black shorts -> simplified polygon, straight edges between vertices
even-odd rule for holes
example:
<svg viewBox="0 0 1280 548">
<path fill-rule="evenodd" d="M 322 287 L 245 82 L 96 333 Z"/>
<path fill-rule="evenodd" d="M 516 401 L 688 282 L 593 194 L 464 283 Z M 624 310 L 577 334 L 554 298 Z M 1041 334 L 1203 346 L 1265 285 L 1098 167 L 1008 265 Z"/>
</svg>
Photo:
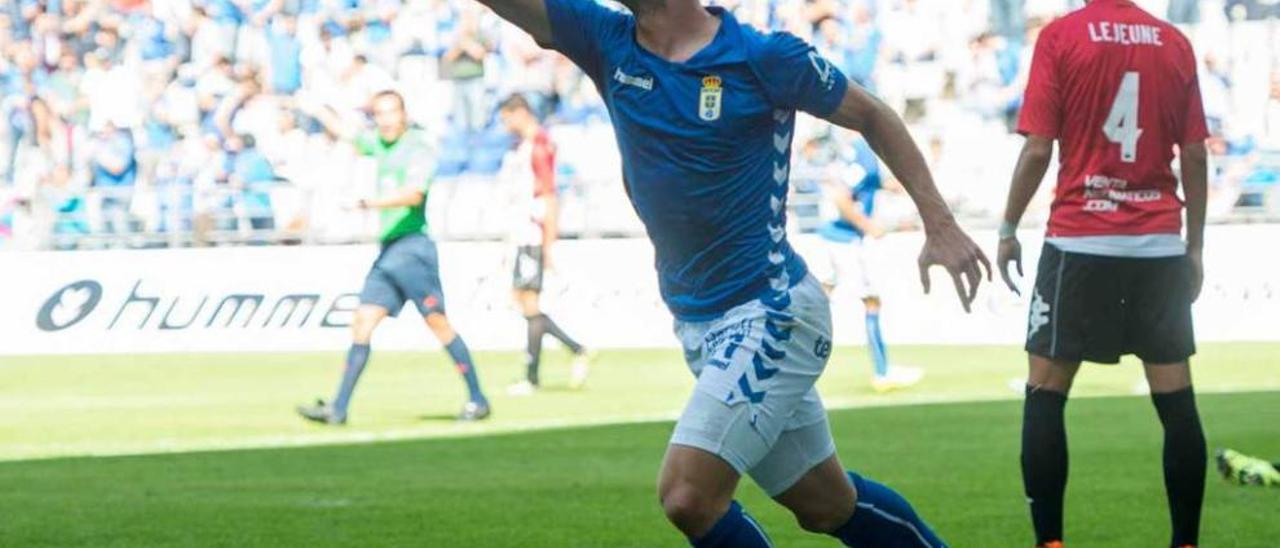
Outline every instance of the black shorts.
<svg viewBox="0 0 1280 548">
<path fill-rule="evenodd" d="M 1184 361 L 1195 353 L 1192 317 L 1191 267 L 1186 257 L 1146 258 L 1111 257 L 1064 252 L 1047 243 L 1042 252 L 1029 317 L 1026 351 L 1032 354 L 1058 360 L 1115 364 L 1124 354 L 1134 354 L 1147 363 L 1176 363 Z"/>
<path fill-rule="evenodd" d="M 519 246 L 517 252 L 513 272 L 513 289 L 518 290 L 540 292 L 542 289 L 544 272 L 543 255 L 543 250 L 541 246 Z"/>
</svg>

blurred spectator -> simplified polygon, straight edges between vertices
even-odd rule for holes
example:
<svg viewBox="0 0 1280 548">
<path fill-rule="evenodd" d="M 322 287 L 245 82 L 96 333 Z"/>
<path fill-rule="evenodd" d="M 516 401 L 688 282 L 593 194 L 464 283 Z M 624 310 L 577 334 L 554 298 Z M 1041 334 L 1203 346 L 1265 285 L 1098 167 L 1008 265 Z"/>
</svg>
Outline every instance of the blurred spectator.
<svg viewBox="0 0 1280 548">
<path fill-rule="evenodd" d="M 1167 17 L 1170 22 L 1177 24 L 1194 24 L 1200 22 L 1200 0 L 1169 0 L 1169 4 L 1167 10 Z"/>
<path fill-rule="evenodd" d="M 1024 33 L 1025 12 L 1025 0 L 991 0 L 990 16 L 991 20 L 991 30 L 994 34 L 1011 39 L 1018 39 Z"/>
<path fill-rule="evenodd" d="M 109 234 L 118 234 L 131 232 L 133 228 L 130 209 L 138 169 L 134 139 L 128 130 L 116 127 L 113 123 L 107 121 L 100 130 L 96 132 L 90 145 L 91 149 L 90 158 L 91 186 L 96 192 L 100 231 Z"/>
<path fill-rule="evenodd" d="M 258 148 L 253 135 L 243 135 L 237 137 L 238 150 L 234 151 L 229 182 L 232 188 L 241 191 L 244 214 L 248 219 L 250 226 L 253 230 L 269 230 L 275 227 L 270 194 L 270 186 L 276 178 L 270 163 Z"/>
<path fill-rule="evenodd" d="M 361 161 L 325 131 L 317 117 L 350 128 L 368 126 L 367 98 L 378 90 L 397 89 L 408 98 L 410 120 L 440 138 L 439 179 L 453 178 L 463 194 L 479 191 L 508 143 L 489 130 L 493 96 L 521 93 L 562 137 L 564 180 L 597 187 L 578 193 L 587 203 L 565 200 L 566 211 L 599 209 L 593 200 L 616 200 L 617 155 L 609 140 L 608 117 L 594 84 L 562 56 L 538 47 L 529 36 L 469 0 L 9 0 L 0 4 L 0 247 L 70 248 L 112 239 L 175 245 L 242 241 L 252 235 L 281 238 L 309 225 L 311 238 L 339 241 L 359 240 L 363 229 L 336 206 L 369 178 Z M 941 190 L 968 222 L 993 223 L 1004 198 L 989 181 L 1008 178 L 1019 138 L 1008 131 L 1016 113 L 1039 26 L 1082 0 L 713 0 L 745 21 L 767 30 L 787 30 L 811 41 L 846 74 L 902 112 L 930 151 Z M 1243 21 L 1275 14 L 1274 2 L 1162 0 L 1142 3 L 1187 24 L 1203 60 L 1201 87 L 1212 131 L 1214 219 L 1266 211 L 1280 144 L 1280 53 L 1265 24 Z M 465 200 L 449 210 L 450 218 L 484 218 Z M 796 134 L 810 140 L 812 120 L 802 116 Z M 820 138 L 823 147 L 847 147 L 844 136 Z M 796 169 L 797 193 L 813 185 Z M 447 180 L 434 195 L 449 195 Z"/>
<path fill-rule="evenodd" d="M 278 19 L 270 27 L 268 33 L 268 40 L 270 52 L 270 74 L 271 92 L 281 94 L 291 94 L 299 90 L 302 85 L 301 42 L 297 36 L 297 23 L 294 17 L 286 16 Z"/>
<path fill-rule="evenodd" d="M 904 120 L 909 124 L 921 123 L 928 113 L 929 100 L 940 93 L 943 81 L 941 67 L 938 62 L 940 47 L 939 41 L 945 21 L 936 3 L 925 0 L 903 0 L 884 16 L 884 31 L 889 58 L 894 68 L 896 95 L 901 96 Z"/>
<path fill-rule="evenodd" d="M 847 59 L 846 75 L 861 85 L 871 90 L 875 89 L 874 77 L 876 68 L 881 56 L 881 47 L 883 36 L 874 19 L 870 9 L 865 2 L 854 0 L 852 10 L 852 15 L 848 32 L 849 44 L 852 54 L 851 58 Z"/>
<path fill-rule="evenodd" d="M 472 132 L 477 132 L 484 128 L 489 118 L 484 76 L 485 72 L 485 61 L 492 49 L 492 41 L 481 26 L 479 10 L 472 6 L 462 10 L 457 27 L 441 60 L 441 74 L 453 83 L 453 120 L 456 125 Z"/>
</svg>

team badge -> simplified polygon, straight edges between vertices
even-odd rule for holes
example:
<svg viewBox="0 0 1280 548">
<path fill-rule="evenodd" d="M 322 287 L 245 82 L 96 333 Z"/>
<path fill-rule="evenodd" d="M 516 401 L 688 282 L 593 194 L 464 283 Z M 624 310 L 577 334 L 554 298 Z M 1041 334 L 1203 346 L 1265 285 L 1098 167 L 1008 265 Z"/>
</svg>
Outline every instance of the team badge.
<svg viewBox="0 0 1280 548">
<path fill-rule="evenodd" d="M 707 121 L 714 121 L 720 119 L 723 92 L 722 81 L 720 77 L 716 76 L 707 76 L 702 79 L 702 85 L 699 100 L 699 115 L 702 120 Z"/>
</svg>

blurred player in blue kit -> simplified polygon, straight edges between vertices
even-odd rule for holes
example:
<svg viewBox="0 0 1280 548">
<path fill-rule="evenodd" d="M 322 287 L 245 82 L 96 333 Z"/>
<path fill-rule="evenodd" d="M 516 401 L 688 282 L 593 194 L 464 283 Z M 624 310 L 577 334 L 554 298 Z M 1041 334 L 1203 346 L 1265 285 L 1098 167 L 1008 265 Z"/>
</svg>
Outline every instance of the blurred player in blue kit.
<svg viewBox="0 0 1280 548">
<path fill-rule="evenodd" d="M 829 178 L 822 181 L 823 188 L 835 207 L 837 216 L 817 231 L 820 241 L 818 254 L 810 258 L 811 272 L 822 284 L 830 296 L 838 286 L 848 286 L 864 304 L 867 345 L 873 367 L 872 388 L 877 392 L 883 393 L 916 385 L 924 376 L 920 368 L 897 365 L 891 367 L 880 325 L 881 298 L 880 287 L 881 272 L 875 244 L 886 232 L 885 225 L 877 217 L 877 200 L 886 186 L 879 161 L 865 139 L 857 136 L 853 141 L 851 161 L 832 160 L 828 165 L 837 167 Z M 827 145 L 827 138 L 810 142 L 807 152 Z"/>
<path fill-rule="evenodd" d="M 921 153 L 893 110 L 848 80 L 808 44 L 786 33 L 765 34 L 741 23 L 719 7 L 703 7 L 698 0 L 623 0 L 630 13 L 615 11 L 589 0 L 482 0 L 499 14 L 531 34 L 541 45 L 563 52 L 593 80 L 609 109 L 621 155 L 624 187 L 654 246 L 661 295 L 676 319 L 675 329 L 697 384 L 677 424 L 659 475 L 659 500 L 668 519 L 696 547 L 754 547 L 771 545 L 764 531 L 733 498 L 742 474 L 750 475 L 771 497 L 791 511 L 805 530 L 830 535 L 849 546 L 880 547 L 945 545 L 902 496 L 890 488 L 843 468 L 837 456 L 823 405 L 814 386 L 831 352 L 830 312 L 826 295 L 788 241 L 785 228 L 791 145 L 798 110 L 860 132 L 908 189 L 920 210 L 928 235 L 919 270 L 927 291 L 927 268 L 937 263 L 948 269 L 967 310 L 989 265 L 983 253 L 959 227 L 937 191 Z"/>
</svg>

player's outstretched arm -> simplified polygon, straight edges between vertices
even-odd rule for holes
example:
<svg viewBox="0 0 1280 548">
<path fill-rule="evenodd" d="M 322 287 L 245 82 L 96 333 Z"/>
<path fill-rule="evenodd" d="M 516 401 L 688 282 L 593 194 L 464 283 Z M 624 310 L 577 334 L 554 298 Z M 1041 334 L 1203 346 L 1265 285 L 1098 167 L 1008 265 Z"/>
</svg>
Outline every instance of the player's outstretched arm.
<svg viewBox="0 0 1280 548">
<path fill-rule="evenodd" d="M 419 189 L 405 189 L 405 190 L 397 192 L 366 199 L 358 200 L 358 206 L 362 209 L 384 209 L 406 207 L 414 207 L 423 204 L 425 200 L 425 193 Z"/>
<path fill-rule="evenodd" d="M 531 35 L 538 44 L 543 47 L 551 47 L 553 41 L 551 28 L 544 0 L 477 0 L 482 4 L 490 8 L 502 18 L 515 25 Z"/>
<path fill-rule="evenodd" d="M 1021 261 L 1021 248 L 1016 233 L 1017 227 L 1028 205 L 1038 190 L 1052 158 L 1053 139 L 1029 134 L 1016 164 L 1003 218 L 999 231 L 999 241 L 997 265 L 1003 280 L 1014 293 L 1020 294 L 1020 290 L 1012 280 L 1008 270 L 1010 263 L 1015 264 L 1019 277 L 1024 276 Z"/>
<path fill-rule="evenodd" d="M 926 293 L 930 291 L 929 266 L 942 265 L 951 275 L 963 307 L 969 311 L 984 273 L 991 279 L 991 268 L 987 258 L 979 246 L 960 229 L 934 182 L 923 155 L 914 142 L 901 118 L 888 106 L 858 86 L 850 85 L 838 107 L 826 118 L 834 124 L 861 132 L 871 147 L 901 182 L 917 207 L 924 223 L 926 234 L 926 244 L 919 260 L 920 277 Z"/>
</svg>

